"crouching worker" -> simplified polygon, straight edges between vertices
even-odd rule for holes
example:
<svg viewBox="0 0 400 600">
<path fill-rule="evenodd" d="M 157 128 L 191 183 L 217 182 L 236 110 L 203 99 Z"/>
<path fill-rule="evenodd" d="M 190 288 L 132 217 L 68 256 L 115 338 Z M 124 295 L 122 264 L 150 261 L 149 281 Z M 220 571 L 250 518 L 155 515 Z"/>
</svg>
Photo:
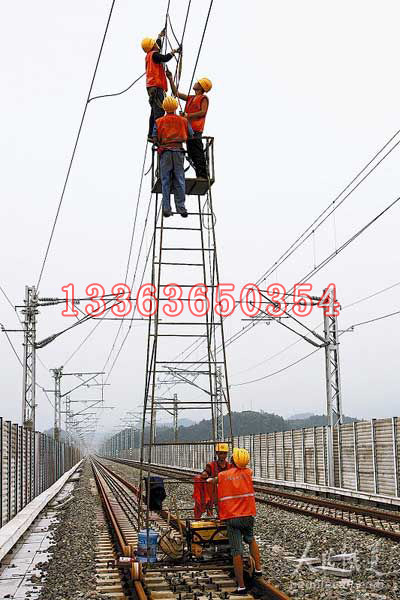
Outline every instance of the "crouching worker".
<svg viewBox="0 0 400 600">
<path fill-rule="evenodd" d="M 231 468 L 218 474 L 218 497 L 219 519 L 225 522 L 232 555 L 235 575 L 238 587 L 231 595 L 244 596 L 247 592 L 244 582 L 243 567 L 243 539 L 249 546 L 250 552 L 255 564 L 254 577 L 262 577 L 261 563 L 259 549 L 254 537 L 254 527 L 256 511 L 252 473 L 247 467 L 250 458 L 247 449 L 234 448 Z"/>
<path fill-rule="evenodd" d="M 193 131 L 187 119 L 175 114 L 178 104 L 177 100 L 171 96 L 167 96 L 164 100 L 162 105 L 167 114 L 157 119 L 153 131 L 154 142 L 158 143 L 158 152 L 160 156 L 160 174 L 162 190 L 162 200 L 163 216 L 168 217 L 172 216 L 170 200 L 171 182 L 173 187 L 176 210 L 182 217 L 187 217 L 188 215 L 185 205 L 185 183 L 184 160 L 184 151 L 183 144 L 193 135 Z"/>
</svg>

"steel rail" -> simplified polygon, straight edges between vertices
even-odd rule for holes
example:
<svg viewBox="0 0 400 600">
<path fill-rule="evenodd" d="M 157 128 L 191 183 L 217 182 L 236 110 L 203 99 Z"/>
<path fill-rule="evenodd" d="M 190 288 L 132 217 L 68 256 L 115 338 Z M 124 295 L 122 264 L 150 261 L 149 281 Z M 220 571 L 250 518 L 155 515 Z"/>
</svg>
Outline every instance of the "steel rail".
<svg viewBox="0 0 400 600">
<path fill-rule="evenodd" d="M 295 512 L 342 526 L 346 526 L 400 542 L 400 513 L 396 511 L 386 511 L 370 507 L 360 507 L 349 503 L 275 489 L 266 484 L 254 483 L 254 489 L 259 494 L 265 494 L 270 497 L 256 496 L 256 502 L 270 505 L 291 512 Z M 159 465 L 151 465 L 152 472 L 167 476 L 171 474 L 177 478 L 181 477 L 183 482 L 191 483 L 193 475 L 200 474 L 197 470 Z M 138 462 L 125 459 L 111 459 L 137 468 Z M 318 512 L 318 507 L 328 511 L 335 511 L 335 515 L 328 512 Z M 273 496 L 281 498 L 281 501 L 269 498 Z M 380 522 L 380 527 L 375 523 L 376 519 Z M 394 528 L 392 523 L 397 523 L 398 527 Z M 370 519 L 372 524 L 367 523 L 366 519 Z M 341 516 L 337 516 L 337 512 L 341 512 Z M 352 515 L 357 520 L 351 520 Z M 344 518 L 346 513 L 349 518 Z M 315 511 L 310 507 L 316 507 Z"/>
<path fill-rule="evenodd" d="M 96 464 L 97 468 L 110 477 L 117 481 L 133 493 L 139 502 L 139 488 L 108 467 L 107 465 L 92 458 L 92 463 Z M 257 581 L 256 586 L 263 594 L 263 598 L 266 600 L 270 598 L 274 600 L 291 600 L 288 596 L 271 583 L 264 581 Z M 213 565 L 208 564 L 198 565 L 189 567 L 196 570 L 219 569 L 222 571 L 231 570 L 233 565 L 222 566 L 218 564 Z M 168 515 L 167 511 L 164 510 L 159 512 L 160 516 L 165 520 L 169 517 L 169 522 L 177 531 L 179 528 L 177 519 L 172 515 Z M 178 572 L 188 570 L 188 566 L 176 566 L 167 567 L 169 570 Z M 135 590 L 137 582 L 140 584 L 141 590 L 138 594 L 140 600 L 148 600 L 145 592 L 140 582 L 135 581 Z M 149 572 L 157 571 L 157 567 L 153 567 Z M 182 529 L 185 531 L 185 525 L 181 524 Z M 163 571 L 166 569 L 160 569 Z"/>
<path fill-rule="evenodd" d="M 123 555 L 132 558 L 132 546 L 128 544 L 124 534 L 108 496 L 105 485 L 106 481 L 100 470 L 103 465 L 92 459 L 91 462 L 95 479 L 100 495 L 105 514 L 111 526 L 113 535 L 115 536 L 119 549 Z M 133 581 L 133 586 L 138 600 L 148 600 L 142 585 L 141 581 Z M 121 584 L 124 594 L 125 590 L 121 580 Z"/>
</svg>

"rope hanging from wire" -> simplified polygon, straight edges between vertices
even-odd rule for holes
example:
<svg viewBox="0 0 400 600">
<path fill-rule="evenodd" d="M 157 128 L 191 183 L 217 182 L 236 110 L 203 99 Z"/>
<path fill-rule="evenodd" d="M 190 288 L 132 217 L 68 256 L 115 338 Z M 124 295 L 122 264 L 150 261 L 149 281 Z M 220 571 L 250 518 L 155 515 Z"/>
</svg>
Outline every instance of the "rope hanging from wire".
<svg viewBox="0 0 400 600">
<path fill-rule="evenodd" d="M 73 150 L 69 164 L 60 199 L 58 205 L 49 240 L 43 261 L 36 287 L 38 292 L 46 263 L 60 212 L 71 171 L 77 148 L 84 122 L 90 97 L 96 76 L 100 60 L 107 35 L 112 15 L 116 0 L 112 0 L 105 29 L 92 78 L 89 90 L 80 123 Z"/>
</svg>

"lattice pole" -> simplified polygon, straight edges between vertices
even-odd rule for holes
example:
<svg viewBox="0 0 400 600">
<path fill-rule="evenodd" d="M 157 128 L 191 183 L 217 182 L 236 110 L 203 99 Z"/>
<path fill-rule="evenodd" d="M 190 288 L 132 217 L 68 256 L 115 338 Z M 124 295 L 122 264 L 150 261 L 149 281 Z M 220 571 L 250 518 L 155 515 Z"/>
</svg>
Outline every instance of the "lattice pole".
<svg viewBox="0 0 400 600">
<path fill-rule="evenodd" d="M 36 401 L 35 399 L 36 385 L 36 316 L 38 313 L 38 299 L 35 287 L 25 286 L 25 294 L 24 307 L 22 311 L 24 315 L 23 332 L 24 330 L 23 355 L 23 373 L 22 396 L 22 423 L 24 427 L 35 431 L 35 423 Z"/>
<path fill-rule="evenodd" d="M 215 406 L 215 440 L 224 440 L 224 418 L 223 409 L 224 405 L 223 390 L 223 378 L 222 371 L 220 367 L 218 367 L 217 372 L 217 380 Z"/>
<path fill-rule="evenodd" d="M 335 484 L 334 449 L 334 432 L 337 425 L 341 424 L 343 419 L 342 410 L 342 399 L 340 369 L 338 333 L 338 327 L 337 316 L 329 316 L 324 313 L 324 329 L 326 345 L 325 349 L 326 385 L 327 405 L 328 433 L 327 443 L 328 465 L 328 484 L 334 488 Z M 334 311 L 334 292 L 332 291 L 329 296 L 329 311 L 325 311 L 333 315 Z"/>
<path fill-rule="evenodd" d="M 53 375 L 55 381 L 54 394 L 54 415 L 53 436 L 56 441 L 59 441 L 60 437 L 61 425 L 61 380 L 63 367 L 52 369 Z"/>
</svg>

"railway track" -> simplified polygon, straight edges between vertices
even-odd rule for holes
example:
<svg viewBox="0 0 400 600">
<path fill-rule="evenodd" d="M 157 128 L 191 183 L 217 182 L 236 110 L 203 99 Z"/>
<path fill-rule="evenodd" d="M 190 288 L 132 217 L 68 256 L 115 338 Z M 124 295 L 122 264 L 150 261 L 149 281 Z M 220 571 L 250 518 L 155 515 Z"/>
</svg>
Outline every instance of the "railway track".
<svg viewBox="0 0 400 600">
<path fill-rule="evenodd" d="M 400 542 L 400 511 L 387 511 L 324 498 L 274 489 L 265 484 L 255 483 L 256 501 L 260 503 L 267 504 L 284 510 L 302 514 L 339 525 L 353 528 Z M 169 477 L 175 477 L 183 482 L 191 483 L 194 475 L 199 471 L 154 465 L 151 468 L 152 472 Z M 140 468 L 140 463 L 125 459 L 112 459 L 118 462 L 129 465 L 135 468 Z"/>
<path fill-rule="evenodd" d="M 92 465 L 96 483 L 102 502 L 105 518 L 109 527 L 110 535 L 101 537 L 98 544 L 97 571 L 97 591 L 116 599 L 129 598 L 139 600 L 228 600 L 236 585 L 231 573 L 232 565 L 219 565 L 207 562 L 195 564 L 180 564 L 176 561 L 167 566 L 156 563 L 149 565 L 143 564 L 141 568 L 135 560 L 135 552 L 138 540 L 137 521 L 139 491 L 136 487 L 98 460 L 92 459 Z M 244 596 L 244 600 L 251 600 L 255 597 L 265 599 L 290 600 L 288 596 L 267 582 L 258 582 L 250 595 Z M 151 526 L 159 531 L 168 526 L 166 511 L 151 514 Z M 174 518 L 169 522 L 174 525 Z"/>
</svg>

